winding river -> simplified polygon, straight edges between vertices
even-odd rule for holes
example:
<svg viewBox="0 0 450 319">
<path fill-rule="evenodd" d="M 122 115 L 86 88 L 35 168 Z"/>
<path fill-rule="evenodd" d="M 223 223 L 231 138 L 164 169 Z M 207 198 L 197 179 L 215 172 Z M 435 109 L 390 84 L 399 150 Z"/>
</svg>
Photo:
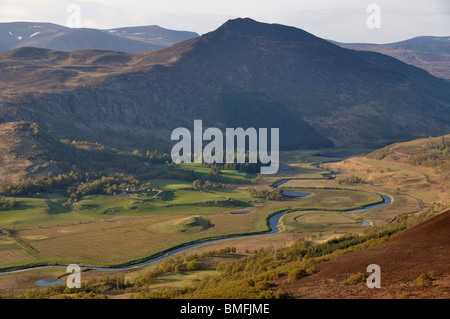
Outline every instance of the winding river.
<svg viewBox="0 0 450 319">
<path fill-rule="evenodd" d="M 189 249 L 205 244 L 222 240 L 255 236 L 273 234 L 277 233 L 279 231 L 277 227 L 279 223 L 280 218 L 286 214 L 286 212 L 281 212 L 273 215 L 268 219 L 268 223 L 270 230 L 269 232 L 250 234 L 232 236 L 207 240 L 190 244 L 169 250 L 156 257 L 151 258 L 145 261 L 122 267 L 90 267 L 88 266 L 80 268 L 102 271 L 110 271 L 125 270 L 149 264 L 166 258 L 167 253 L 171 254 L 170 255 L 182 252 Z M 25 271 L 41 269 L 53 267 L 62 267 L 67 268 L 67 265 L 46 265 L 40 266 L 26 268 L 12 271 L 0 272 L 0 274 L 7 274 L 23 272 Z"/>
<path fill-rule="evenodd" d="M 164 259 L 168 253 L 173 254 L 179 253 L 192 248 L 205 244 L 227 239 L 238 238 L 274 234 L 278 232 L 278 228 L 279 220 L 288 212 L 280 212 L 269 217 L 268 224 L 270 229 L 269 232 L 233 236 L 213 239 L 190 244 L 167 251 L 156 257 L 151 258 L 142 262 L 122 267 L 81 267 L 84 269 L 89 269 L 101 271 L 110 271 L 125 270 L 149 264 Z M 386 205 L 391 204 L 392 200 L 390 196 L 379 194 L 383 199 L 383 202 L 367 206 L 361 209 L 355 210 L 349 210 L 344 212 L 360 212 L 367 211 L 374 208 Z M 4 272 L 0 272 L 0 274 L 8 274 L 52 267 L 68 267 L 63 265 L 46 265 L 44 266 L 39 266 Z"/>
<path fill-rule="evenodd" d="M 88 266 L 80 268 L 102 271 L 111 271 L 126 270 L 137 267 L 150 264 L 163 259 L 168 255 L 176 254 L 201 245 L 227 239 L 249 237 L 273 234 L 277 233 L 279 231 L 278 227 L 279 221 L 287 212 L 282 212 L 271 215 L 268 219 L 269 232 L 250 234 L 240 235 L 218 238 L 198 242 L 189 244 L 163 252 L 158 256 L 146 260 L 141 262 L 122 267 L 90 267 Z M 382 194 L 378 194 L 383 198 L 383 202 L 367 206 L 363 208 L 355 210 L 349 210 L 344 212 L 360 212 L 367 211 L 374 208 L 390 204 L 392 201 L 392 197 Z M 53 267 L 62 267 L 67 268 L 67 265 L 45 265 L 41 266 L 37 266 L 10 271 L 0 272 L 0 274 L 8 274 Z M 306 193 L 302 193 L 300 197 L 306 196 L 311 194 Z M 273 187 L 277 187 L 285 182 L 285 179 L 284 181 Z"/>
</svg>

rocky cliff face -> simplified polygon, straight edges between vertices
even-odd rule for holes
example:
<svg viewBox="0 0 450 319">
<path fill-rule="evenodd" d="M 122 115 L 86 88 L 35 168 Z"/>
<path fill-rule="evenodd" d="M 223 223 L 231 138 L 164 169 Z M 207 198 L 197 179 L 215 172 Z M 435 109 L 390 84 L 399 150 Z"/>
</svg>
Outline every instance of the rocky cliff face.
<svg viewBox="0 0 450 319">
<path fill-rule="evenodd" d="M 34 121 L 61 137 L 83 139 L 128 147 L 169 147 L 170 131 L 177 127 L 192 127 L 194 119 L 202 119 L 205 127 L 279 127 L 283 149 L 328 147 L 332 145 L 376 146 L 417 137 L 441 134 L 450 131 L 450 84 L 423 71 L 386 56 L 369 52 L 360 52 L 344 49 L 296 28 L 258 23 L 250 19 L 230 20 L 217 30 L 201 37 L 178 44 L 170 48 L 148 53 L 128 53 L 128 59 L 118 60 L 111 64 L 106 60 L 98 62 L 98 51 L 79 53 L 79 62 L 75 63 L 74 57 L 60 60 L 59 64 L 33 58 L 28 66 L 34 72 L 27 92 L 19 91 L 13 84 L 24 60 L 10 55 L 0 58 L 0 62 L 15 67 L 14 72 L 6 67 L 3 71 L 12 81 L 0 83 L 2 94 L 0 116 L 2 122 L 21 120 Z M 51 69 L 53 73 L 43 82 L 42 68 Z M 33 95 L 32 90 L 43 86 L 47 88 Z M 88 57 L 97 55 L 95 60 Z"/>
</svg>

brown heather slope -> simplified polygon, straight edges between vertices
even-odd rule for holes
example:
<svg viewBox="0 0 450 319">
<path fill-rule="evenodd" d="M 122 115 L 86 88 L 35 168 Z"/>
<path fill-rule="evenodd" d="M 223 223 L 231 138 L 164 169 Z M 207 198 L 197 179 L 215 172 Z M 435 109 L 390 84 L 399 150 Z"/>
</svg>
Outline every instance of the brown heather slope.
<svg viewBox="0 0 450 319">
<path fill-rule="evenodd" d="M 41 155 L 47 152 L 46 146 L 38 139 L 34 133 L 32 124 L 23 122 L 13 122 L 9 123 L 0 124 L 0 183 L 13 183 L 29 177 L 34 177 L 43 175 L 60 170 L 57 166 L 44 159 Z"/>
<path fill-rule="evenodd" d="M 34 95 L 42 93 L 70 91 L 83 86 L 93 85 L 99 83 L 109 76 L 128 73 L 148 71 L 156 65 L 168 66 L 176 62 L 182 53 L 190 48 L 189 41 L 183 45 L 175 45 L 169 50 L 161 50 L 153 52 L 126 52 L 98 50 L 57 51 L 46 49 L 30 47 L 24 47 L 4 53 L 0 56 L 0 79 L 2 79 L 0 87 L 0 103 L 21 101 L 22 96 L 28 94 Z"/>
<path fill-rule="evenodd" d="M 416 66 L 425 70 L 435 76 L 450 80 L 450 37 L 421 36 L 410 39 L 404 41 L 386 44 L 352 43 L 335 43 L 343 47 L 356 50 L 376 52 L 391 56 L 406 63 Z"/>
<path fill-rule="evenodd" d="M 389 192 L 398 193 L 405 193 L 418 199 L 423 207 L 427 209 L 431 205 L 437 205 L 438 210 L 443 210 L 450 205 L 450 135 L 432 137 L 393 144 L 377 150 L 365 156 L 355 156 L 340 162 L 327 164 L 327 168 L 343 172 L 338 178 L 344 178 L 344 176 L 355 176 L 372 185 L 379 186 Z"/>
<path fill-rule="evenodd" d="M 282 25 L 262 23 L 247 18 L 230 20 L 216 30 L 168 48 L 151 52 L 135 53 L 93 50 L 71 51 L 57 51 L 32 48 L 20 48 L 0 55 L 0 122 L 27 121 L 36 123 L 45 130 L 51 130 L 58 138 L 84 140 L 124 149 L 170 149 L 170 133 L 177 127 L 191 128 L 194 120 L 202 118 L 204 127 L 280 127 L 280 146 L 281 150 L 308 149 L 349 145 L 356 147 L 373 148 L 408 139 L 445 134 L 450 130 L 450 82 L 432 76 L 423 70 L 378 53 L 345 49 L 300 29 Z"/>
<path fill-rule="evenodd" d="M 450 78 L 450 54 L 442 54 L 430 52 L 424 52 L 409 50 L 401 50 L 388 47 L 381 45 L 361 45 L 345 44 L 341 47 L 358 50 L 367 51 L 372 51 L 391 56 L 406 63 L 416 66 L 425 70 L 434 76 L 443 78 L 449 80 Z"/>
<path fill-rule="evenodd" d="M 280 284 L 280 288 L 285 291 L 292 298 L 390 298 L 450 298 L 450 209 L 424 221 L 410 228 L 385 242 L 365 250 L 353 252 L 319 264 L 316 267 L 317 272 L 311 276 L 293 281 Z M 371 264 L 379 264 L 381 271 L 381 288 L 369 289 L 364 282 L 354 285 L 345 284 L 346 279 L 353 274 L 366 272 L 366 267 Z M 419 275 L 434 271 L 435 275 L 430 287 L 418 287 L 416 279 Z"/>
</svg>

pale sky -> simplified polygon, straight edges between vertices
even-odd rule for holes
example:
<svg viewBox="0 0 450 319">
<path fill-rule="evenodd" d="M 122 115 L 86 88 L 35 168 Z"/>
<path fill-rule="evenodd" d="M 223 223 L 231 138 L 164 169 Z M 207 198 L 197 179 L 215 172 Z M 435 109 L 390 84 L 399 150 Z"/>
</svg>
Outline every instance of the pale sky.
<svg viewBox="0 0 450 319">
<path fill-rule="evenodd" d="M 166 0 L 162 1 L 126 0 L 22 0 L 0 0 L 0 22 L 24 21 L 41 22 L 50 22 L 66 26 L 71 13 L 66 11 L 70 4 L 79 5 L 81 27 L 104 29 L 131 26 L 158 25 L 170 29 L 192 31 L 203 34 L 216 29 L 230 18 L 249 17 L 262 22 L 283 24 L 300 28 L 322 38 L 343 42 L 389 43 L 424 35 L 441 36 L 450 36 L 450 0 L 297 0 Z M 374 11 L 367 12 L 367 7 L 371 4 L 376 4 L 380 9 L 380 28 L 369 28 L 366 21 Z"/>
</svg>

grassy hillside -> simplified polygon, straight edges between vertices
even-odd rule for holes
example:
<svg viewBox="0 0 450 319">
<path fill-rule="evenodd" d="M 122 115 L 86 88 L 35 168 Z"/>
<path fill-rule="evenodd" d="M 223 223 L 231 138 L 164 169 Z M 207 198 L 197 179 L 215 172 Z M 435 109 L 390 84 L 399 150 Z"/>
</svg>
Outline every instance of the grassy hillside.
<svg viewBox="0 0 450 319">
<path fill-rule="evenodd" d="M 397 143 L 375 151 L 367 155 L 367 158 L 372 159 L 391 161 L 396 161 L 400 163 L 406 163 L 415 166 L 422 166 L 437 169 L 444 173 L 450 171 L 450 134 L 445 136 L 425 138 L 405 143 Z"/>
<path fill-rule="evenodd" d="M 196 164 L 168 167 L 171 173 L 189 169 L 189 178 L 156 176 L 135 181 L 125 174 L 112 176 L 82 175 L 82 181 L 76 180 L 77 175 L 67 175 L 77 182 L 71 187 L 79 196 L 74 197 L 61 189 L 28 196 L 9 196 L 2 199 L 0 209 L 0 268 L 7 269 L 36 265 L 77 263 L 82 265 L 117 266 L 138 262 L 174 247 L 217 237 L 224 240 L 202 245 L 157 263 L 122 271 L 116 270 L 114 280 L 105 272 L 88 272 L 82 290 L 68 291 L 62 286 L 27 293 L 26 297 L 82 297 L 89 293 L 89 297 L 182 298 L 279 298 L 302 295 L 291 287 L 304 278 L 326 278 L 318 274 L 324 262 L 357 251 L 365 252 L 369 248 L 388 241 L 413 225 L 445 210 L 449 203 L 448 179 L 440 167 L 426 161 L 427 165 L 411 164 L 409 160 L 418 154 L 437 151 L 442 155 L 443 167 L 447 165 L 447 136 L 396 144 L 369 154 L 351 157 L 339 162 L 322 164 L 326 169 L 305 163 L 293 163 L 274 176 L 256 178 L 243 172 L 223 170 L 224 181 L 209 189 L 196 182 L 207 178 L 217 169 Z M 228 239 L 222 239 L 230 235 L 260 233 L 268 230 L 267 218 L 278 212 L 287 212 L 279 221 L 279 233 Z M 343 272 L 336 285 L 315 287 L 315 293 L 322 296 L 330 289 L 340 289 L 336 293 L 341 296 L 350 275 Z M 34 288 L 33 278 L 44 275 L 46 271 L 32 270 L 16 276 L 25 282 L 19 289 Z M 380 193 L 392 197 L 392 203 L 366 211 L 352 211 L 381 201 Z M 270 191 L 295 191 L 312 194 L 305 197 L 270 197 Z M 16 277 L 3 274 L 0 278 L 0 292 L 8 291 Z M 95 145 L 75 143 L 80 147 L 97 149 Z M 111 279 L 116 287 L 113 291 L 100 288 L 111 285 Z M 127 180 L 133 192 L 122 191 Z M 63 174 L 54 181 L 62 183 L 67 176 Z M 286 180 L 276 188 L 270 185 L 281 180 Z M 220 250 L 231 245 L 236 249 Z M 422 267 L 418 271 L 433 271 Z"/>
<path fill-rule="evenodd" d="M 438 77 L 446 79 L 450 79 L 450 46 L 448 42 L 449 37 L 440 37 L 425 36 L 421 37 L 418 37 L 404 41 L 394 43 L 384 44 L 352 43 L 336 43 L 343 47 L 358 50 L 378 52 L 387 55 L 391 56 L 406 63 L 414 65 L 425 70 Z"/>
<path fill-rule="evenodd" d="M 34 177 L 44 175 L 53 172 L 61 171 L 60 167 L 50 161 L 42 156 L 48 152 L 48 148 L 45 142 L 38 138 L 37 133 L 38 133 L 37 126 L 33 126 L 24 122 L 14 122 L 0 125 L 0 183 L 12 183 L 30 177 Z"/>
<path fill-rule="evenodd" d="M 247 18 L 228 21 L 216 30 L 161 50 L 137 53 L 95 50 L 57 51 L 27 47 L 0 54 L 0 122 L 24 120 L 34 121 L 44 128 L 52 130 L 58 137 L 73 140 L 85 140 L 115 147 L 138 149 L 142 151 L 157 149 L 170 149 L 170 132 L 177 127 L 192 128 L 193 121 L 201 115 L 204 127 L 233 128 L 264 127 L 280 128 L 280 144 L 283 150 L 310 149 L 335 146 L 378 147 L 397 141 L 447 133 L 450 121 L 449 109 L 450 85 L 447 81 L 434 77 L 425 71 L 382 54 L 345 49 L 302 30 L 277 24 L 261 23 Z"/>
<path fill-rule="evenodd" d="M 450 178 L 450 155 L 449 150 L 450 135 L 426 138 L 400 143 L 396 143 L 370 153 L 366 156 L 355 156 L 337 163 L 332 163 L 325 165 L 330 169 L 345 171 L 339 178 L 344 182 L 346 178 L 359 180 L 360 182 L 376 186 L 381 186 L 393 193 L 400 194 L 407 194 L 415 197 L 424 208 L 433 206 L 444 208 L 450 204 L 450 186 L 448 182 Z"/>
</svg>

